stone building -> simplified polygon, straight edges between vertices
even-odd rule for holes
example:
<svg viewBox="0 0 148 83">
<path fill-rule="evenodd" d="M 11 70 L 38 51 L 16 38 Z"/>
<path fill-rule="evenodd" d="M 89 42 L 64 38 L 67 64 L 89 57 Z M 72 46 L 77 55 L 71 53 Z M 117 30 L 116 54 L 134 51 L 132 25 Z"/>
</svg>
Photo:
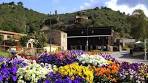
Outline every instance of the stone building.
<svg viewBox="0 0 148 83">
<path fill-rule="evenodd" d="M 63 32 L 64 31 L 55 30 L 50 33 L 52 35 L 48 36 L 51 37 L 49 38 L 49 42 L 50 44 L 50 39 L 51 39 L 51 43 L 57 45 L 61 47 L 61 50 L 67 50 L 67 33 Z"/>
<path fill-rule="evenodd" d="M 60 46 L 60 49 L 63 50 L 67 50 L 67 33 L 64 32 L 59 30 L 48 30 L 50 29 L 46 26 L 43 26 L 41 30 L 43 32 L 44 32 L 48 39 L 48 44 L 50 44 Z"/>
</svg>

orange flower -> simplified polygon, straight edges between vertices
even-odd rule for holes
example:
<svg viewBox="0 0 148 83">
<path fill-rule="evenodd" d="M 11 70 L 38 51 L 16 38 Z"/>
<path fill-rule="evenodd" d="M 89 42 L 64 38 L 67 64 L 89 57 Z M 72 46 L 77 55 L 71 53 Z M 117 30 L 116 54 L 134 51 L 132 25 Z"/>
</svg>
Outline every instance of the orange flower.
<svg viewBox="0 0 148 83">
<path fill-rule="evenodd" d="M 117 82 L 117 78 L 119 77 L 113 75 L 116 75 L 118 73 L 119 69 L 119 64 L 113 63 L 112 64 L 108 64 L 110 65 L 104 67 L 98 68 L 93 67 L 94 71 L 95 71 L 95 75 L 98 76 L 102 76 L 100 77 L 106 78 L 111 81 L 113 82 Z"/>
</svg>

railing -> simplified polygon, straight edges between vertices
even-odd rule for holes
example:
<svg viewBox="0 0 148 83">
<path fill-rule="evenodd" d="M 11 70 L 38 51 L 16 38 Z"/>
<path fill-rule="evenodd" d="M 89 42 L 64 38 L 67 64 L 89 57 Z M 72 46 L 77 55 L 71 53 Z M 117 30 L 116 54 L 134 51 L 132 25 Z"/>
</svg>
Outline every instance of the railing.
<svg viewBox="0 0 148 83">
<path fill-rule="evenodd" d="M 43 48 L 30 48 L 24 47 L 12 46 L 4 45 L 0 45 L 0 56 L 6 56 L 4 55 L 8 56 L 6 55 L 11 55 L 12 48 L 13 50 L 14 51 L 16 52 L 16 54 L 20 54 L 33 55 L 37 55 L 45 51 L 44 50 Z"/>
</svg>

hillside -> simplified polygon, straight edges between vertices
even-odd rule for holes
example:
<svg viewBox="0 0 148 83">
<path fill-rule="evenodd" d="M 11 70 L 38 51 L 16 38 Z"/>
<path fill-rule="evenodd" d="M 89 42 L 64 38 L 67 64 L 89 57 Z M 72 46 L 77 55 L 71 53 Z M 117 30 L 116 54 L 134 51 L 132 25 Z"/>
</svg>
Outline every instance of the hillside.
<svg viewBox="0 0 148 83">
<path fill-rule="evenodd" d="M 38 30 L 39 29 L 43 19 L 47 18 L 47 15 L 39 13 L 30 9 L 25 8 L 21 5 L 17 4 L 17 5 L 11 2 L 12 3 L 6 3 L 0 4 L 0 29 L 5 30 L 17 32 L 26 33 L 28 31 Z M 27 28 L 30 27 L 29 29 Z"/>
<path fill-rule="evenodd" d="M 85 10 L 83 12 L 81 11 L 70 14 L 64 14 L 60 15 L 61 19 L 63 19 L 63 20 L 66 24 L 70 24 L 74 22 L 73 21 L 76 15 L 81 15 L 88 16 L 88 20 L 89 19 L 86 25 L 89 26 L 99 27 L 104 26 L 111 26 L 115 27 L 113 28 L 116 32 L 120 32 L 120 35 L 123 36 L 127 36 L 129 37 L 130 30 L 131 26 L 130 28 L 130 23 L 128 23 L 127 18 L 130 16 L 123 14 L 125 13 L 122 13 L 118 11 L 114 11 L 109 8 L 103 7 L 102 8 L 98 8 Z"/>
<path fill-rule="evenodd" d="M 53 29 L 60 29 L 62 30 L 68 28 L 67 25 L 75 25 L 73 26 L 78 28 L 83 27 L 92 27 L 113 26 L 113 29 L 114 31 L 119 33 L 119 37 L 133 38 L 140 39 L 147 38 L 148 36 L 148 20 L 144 20 L 147 19 L 142 10 L 136 10 L 134 11 L 139 13 L 134 13 L 137 15 L 125 15 L 125 13 L 121 13 L 120 11 L 113 11 L 112 9 L 105 7 L 90 9 L 76 12 L 72 13 L 61 14 L 53 15 L 48 15 L 37 12 L 31 9 L 28 9 L 23 7 L 23 3 L 19 2 L 20 3 L 14 4 L 13 2 L 9 3 L 6 3 L 0 4 L 0 29 L 5 30 L 17 32 L 26 33 L 32 33 L 41 29 L 41 25 L 50 25 L 51 22 Z M 75 23 L 75 18 L 77 15 L 82 16 L 87 16 L 88 18 L 88 20 L 83 20 L 79 23 Z"/>
</svg>

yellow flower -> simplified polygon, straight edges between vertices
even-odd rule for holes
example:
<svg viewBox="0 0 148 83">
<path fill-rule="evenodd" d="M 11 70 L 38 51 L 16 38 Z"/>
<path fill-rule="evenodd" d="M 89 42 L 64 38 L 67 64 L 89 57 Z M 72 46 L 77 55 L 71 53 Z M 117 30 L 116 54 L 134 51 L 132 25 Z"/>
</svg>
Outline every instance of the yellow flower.
<svg viewBox="0 0 148 83">
<path fill-rule="evenodd" d="M 107 61 L 108 64 L 112 64 L 114 62 L 110 61 Z"/>
<path fill-rule="evenodd" d="M 78 63 L 72 63 L 74 64 L 67 65 L 59 68 L 58 71 L 59 73 L 63 75 L 67 75 L 71 77 L 71 79 L 74 79 L 76 75 L 77 76 L 81 77 L 85 79 L 90 83 L 94 82 L 93 81 L 94 76 L 93 78 L 93 73 L 92 69 L 90 69 L 87 67 L 78 65 Z"/>
</svg>

